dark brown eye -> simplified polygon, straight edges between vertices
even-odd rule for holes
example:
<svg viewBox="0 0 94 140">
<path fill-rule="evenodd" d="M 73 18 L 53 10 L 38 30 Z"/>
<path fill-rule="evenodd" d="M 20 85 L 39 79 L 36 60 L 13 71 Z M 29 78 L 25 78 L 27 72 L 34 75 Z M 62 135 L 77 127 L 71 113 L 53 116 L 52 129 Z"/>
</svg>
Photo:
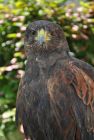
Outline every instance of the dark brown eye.
<svg viewBox="0 0 94 140">
<path fill-rule="evenodd" d="M 36 31 L 32 31 L 32 35 L 35 35 L 36 33 Z"/>
</svg>

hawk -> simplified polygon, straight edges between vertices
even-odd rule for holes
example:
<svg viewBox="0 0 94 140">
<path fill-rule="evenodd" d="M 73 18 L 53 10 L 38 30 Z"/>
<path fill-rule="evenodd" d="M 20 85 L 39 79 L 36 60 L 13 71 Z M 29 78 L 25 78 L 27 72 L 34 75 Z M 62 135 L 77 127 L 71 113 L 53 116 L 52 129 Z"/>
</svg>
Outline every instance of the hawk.
<svg viewBox="0 0 94 140">
<path fill-rule="evenodd" d="M 16 109 L 16 123 L 20 122 L 23 126 L 26 139 L 37 140 L 94 140 L 94 68 L 90 65 L 70 55 L 70 50 L 62 29 L 59 25 L 56 24 L 49 21 L 39 20 L 41 21 L 35 21 L 28 26 L 26 30 L 25 39 L 24 43 L 27 60 L 25 71 L 25 73 L 20 83 L 17 96 Z"/>
</svg>

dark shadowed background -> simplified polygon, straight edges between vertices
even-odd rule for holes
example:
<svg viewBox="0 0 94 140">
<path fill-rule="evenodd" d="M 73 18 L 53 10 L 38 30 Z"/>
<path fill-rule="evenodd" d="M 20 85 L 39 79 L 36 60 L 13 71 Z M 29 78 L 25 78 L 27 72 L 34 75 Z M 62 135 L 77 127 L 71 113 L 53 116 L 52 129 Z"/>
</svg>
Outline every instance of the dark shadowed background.
<svg viewBox="0 0 94 140">
<path fill-rule="evenodd" d="M 71 50 L 74 54 L 77 57 L 93 65 L 94 65 L 94 1 L 92 0 L 0 0 L 0 140 L 19 140 L 23 139 L 21 135 L 22 134 L 19 134 L 16 128 L 15 121 L 15 106 L 17 90 L 20 78 L 24 73 L 25 60 L 24 47 L 23 48 L 24 40 L 24 33 L 26 29 L 27 24 L 35 20 L 44 19 L 49 20 L 53 22 L 55 22 L 61 25 L 64 31 L 68 41 Z"/>
</svg>

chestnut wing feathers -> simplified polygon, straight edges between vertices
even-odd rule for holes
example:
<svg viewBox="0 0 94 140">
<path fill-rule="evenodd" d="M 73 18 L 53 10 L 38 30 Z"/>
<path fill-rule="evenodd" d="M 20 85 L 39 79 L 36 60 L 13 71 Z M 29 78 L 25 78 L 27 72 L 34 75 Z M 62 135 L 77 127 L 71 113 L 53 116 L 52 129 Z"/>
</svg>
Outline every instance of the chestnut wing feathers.
<svg viewBox="0 0 94 140">
<path fill-rule="evenodd" d="M 65 106 L 69 107 L 68 106 L 68 105 L 71 106 L 73 107 L 73 111 L 76 117 L 77 121 L 82 117 L 80 116 L 76 116 L 77 112 L 79 115 L 78 110 L 80 110 L 80 115 L 85 114 L 83 116 L 84 126 L 88 132 L 93 132 L 94 134 L 94 81 L 88 74 L 87 72 L 82 69 L 76 66 L 73 62 L 74 61 L 69 61 L 63 69 L 62 67 L 62 70 L 54 74 L 48 81 L 47 88 L 48 86 L 48 92 L 50 96 L 51 102 L 53 103 L 52 106 L 54 105 L 57 104 L 60 109 L 63 106 L 60 106 L 60 100 L 66 97 L 64 96 L 67 96 L 68 97 L 64 100 L 67 102 L 72 102 Z M 61 117 L 58 115 L 58 111 L 55 106 L 52 108 L 55 110 L 55 114 L 58 122 L 60 123 L 59 118 Z M 72 94 L 75 94 L 75 97 L 73 97 L 74 95 Z M 77 104 L 78 108 L 76 106 Z M 66 109 L 68 109 L 67 107 Z M 81 113 L 82 110 L 82 114 Z M 76 101 L 73 101 L 74 100 Z"/>
</svg>

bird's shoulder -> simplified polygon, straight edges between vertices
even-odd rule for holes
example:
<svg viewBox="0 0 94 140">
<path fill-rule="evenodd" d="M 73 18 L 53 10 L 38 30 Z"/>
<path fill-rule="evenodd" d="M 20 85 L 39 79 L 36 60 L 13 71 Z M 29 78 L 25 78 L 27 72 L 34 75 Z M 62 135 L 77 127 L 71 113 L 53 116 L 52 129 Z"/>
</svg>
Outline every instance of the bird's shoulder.
<svg viewBox="0 0 94 140">
<path fill-rule="evenodd" d="M 77 59 L 69 59 L 71 60 L 63 61 L 62 60 L 63 65 L 62 66 L 59 70 L 54 72 L 52 76 L 48 79 L 48 81 L 47 85 L 49 94 L 51 99 L 56 105 L 56 103 L 58 104 L 62 99 L 62 102 L 68 102 L 68 105 L 72 104 L 70 102 L 73 100 L 75 100 L 73 106 L 74 106 L 78 105 L 81 110 L 81 105 L 85 110 L 84 109 L 85 119 L 85 123 L 87 130 L 93 132 L 94 130 L 94 70 L 92 66 L 84 62 Z M 76 111 L 78 112 L 77 108 L 76 106 Z M 76 98 L 75 98 L 73 96 L 75 95 Z M 71 100 L 72 97 L 74 98 Z"/>
<path fill-rule="evenodd" d="M 68 60 L 62 61 L 63 64 L 61 68 L 57 70 L 55 70 L 48 80 L 48 87 L 50 87 L 49 93 L 53 88 L 53 92 L 56 88 L 56 87 L 60 89 L 60 85 L 61 86 L 63 91 L 64 91 L 64 88 L 67 87 L 67 90 L 70 88 L 74 87 L 75 91 L 75 92 L 80 99 L 82 100 L 85 105 L 90 106 L 90 107 L 93 113 L 94 111 L 94 70 L 92 66 L 82 61 L 80 61 L 76 59 L 70 59 L 72 60 Z M 65 91 L 66 93 L 66 88 Z"/>
</svg>

